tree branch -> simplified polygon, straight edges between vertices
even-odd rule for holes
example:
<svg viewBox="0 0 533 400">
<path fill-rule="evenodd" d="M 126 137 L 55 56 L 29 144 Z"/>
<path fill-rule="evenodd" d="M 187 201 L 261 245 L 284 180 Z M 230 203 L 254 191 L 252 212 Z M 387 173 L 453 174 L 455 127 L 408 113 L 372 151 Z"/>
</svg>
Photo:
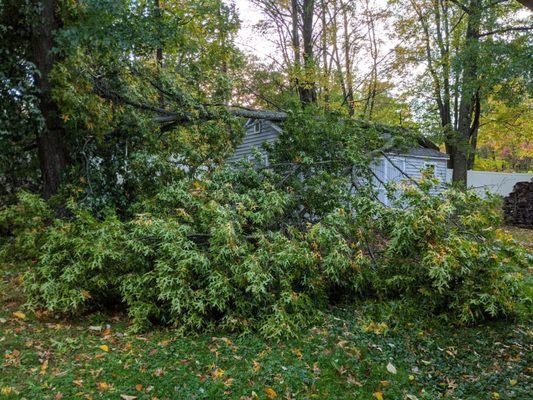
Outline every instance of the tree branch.
<svg viewBox="0 0 533 400">
<path fill-rule="evenodd" d="M 514 31 L 526 31 L 533 30 L 533 26 L 522 26 L 518 27 L 509 27 L 491 31 L 483 33 L 478 34 L 478 38 L 488 36 L 490 35 L 504 33 Z"/>
</svg>

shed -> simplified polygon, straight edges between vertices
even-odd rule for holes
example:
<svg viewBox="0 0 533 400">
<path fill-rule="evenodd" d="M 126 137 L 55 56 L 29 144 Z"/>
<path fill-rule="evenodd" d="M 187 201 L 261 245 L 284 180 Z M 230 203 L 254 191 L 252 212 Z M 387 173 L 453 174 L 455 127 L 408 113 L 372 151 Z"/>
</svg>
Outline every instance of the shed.
<svg viewBox="0 0 533 400">
<path fill-rule="evenodd" d="M 447 162 L 448 156 L 438 150 L 436 146 L 424 138 L 417 146 L 404 151 L 390 151 L 383 157 L 376 158 L 371 167 L 376 177 L 374 183 L 379 192 L 379 196 L 381 201 L 388 205 L 384 184 L 404 180 L 408 176 L 415 179 L 422 177 L 423 173 L 432 175 L 438 179 L 440 183 L 433 189 L 433 193 L 438 194 L 446 186 Z M 282 130 L 280 126 L 274 122 L 267 119 L 249 119 L 245 125 L 246 132 L 241 144 L 237 146 L 234 154 L 228 158 L 229 163 L 251 158 L 255 150 L 263 154 L 268 164 L 268 155 L 263 145 L 264 143 L 273 144 L 277 139 Z"/>
</svg>

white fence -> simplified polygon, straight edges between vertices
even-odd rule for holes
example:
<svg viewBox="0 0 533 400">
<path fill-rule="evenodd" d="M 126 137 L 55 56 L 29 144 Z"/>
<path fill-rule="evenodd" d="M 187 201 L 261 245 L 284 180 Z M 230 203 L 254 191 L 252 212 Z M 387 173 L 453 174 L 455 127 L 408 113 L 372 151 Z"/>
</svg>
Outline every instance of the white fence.
<svg viewBox="0 0 533 400">
<path fill-rule="evenodd" d="M 517 182 L 530 181 L 533 179 L 533 174 L 527 173 L 507 173 L 499 172 L 477 171 L 468 171 L 468 186 L 481 194 L 488 192 L 501 195 L 505 197 L 512 191 L 513 187 Z M 453 171 L 450 169 L 447 170 L 447 182 L 451 181 Z"/>
</svg>

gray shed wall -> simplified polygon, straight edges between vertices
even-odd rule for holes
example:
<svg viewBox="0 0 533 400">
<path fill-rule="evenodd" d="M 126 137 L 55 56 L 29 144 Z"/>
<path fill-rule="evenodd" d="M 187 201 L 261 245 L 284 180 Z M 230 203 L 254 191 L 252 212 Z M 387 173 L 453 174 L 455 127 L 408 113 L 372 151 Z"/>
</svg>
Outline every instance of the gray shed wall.
<svg viewBox="0 0 533 400">
<path fill-rule="evenodd" d="M 246 126 L 246 133 L 242 143 L 236 148 L 235 154 L 228 158 L 228 162 L 235 162 L 251 156 L 253 153 L 253 149 L 257 149 L 266 156 L 266 152 L 263 148 L 262 143 L 272 143 L 276 141 L 280 130 L 281 129 L 269 121 L 263 120 L 261 124 L 261 129 L 260 133 L 255 133 L 253 121 L 250 121 Z"/>
<path fill-rule="evenodd" d="M 435 165 L 435 176 L 442 183 L 432 191 L 436 193 L 442 190 L 446 182 L 447 174 L 446 164 L 447 160 L 446 156 L 438 151 L 420 148 L 411 150 L 407 154 L 399 153 L 392 153 L 387 155 L 390 161 L 383 157 L 376 159 L 372 166 L 372 170 L 378 178 L 374 182 L 379 191 L 380 200 L 386 204 L 390 204 L 385 194 L 385 189 L 380 181 L 385 183 L 394 182 L 399 182 L 406 179 L 406 176 L 391 164 L 391 162 L 412 178 L 421 178 L 423 169 L 429 164 Z M 253 153 L 253 148 L 257 149 L 266 156 L 266 152 L 263 148 L 262 143 L 274 143 L 279 135 L 280 129 L 276 124 L 263 119 L 260 133 L 254 133 L 254 121 L 250 120 L 245 127 L 247 131 L 242 143 L 236 149 L 235 154 L 228 158 L 228 162 L 235 162 L 250 157 Z"/>
</svg>

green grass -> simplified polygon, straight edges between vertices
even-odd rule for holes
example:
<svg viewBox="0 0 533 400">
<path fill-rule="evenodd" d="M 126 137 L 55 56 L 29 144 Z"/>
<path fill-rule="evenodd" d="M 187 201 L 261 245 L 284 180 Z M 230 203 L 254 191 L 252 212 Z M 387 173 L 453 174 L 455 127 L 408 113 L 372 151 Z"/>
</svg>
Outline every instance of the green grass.
<svg viewBox="0 0 533 400">
<path fill-rule="evenodd" d="M 303 330 L 301 337 L 282 341 L 269 341 L 254 335 L 242 337 L 231 335 L 178 337 L 171 329 L 158 329 L 143 335 L 128 335 L 127 323 L 122 315 L 91 314 L 80 321 L 56 321 L 47 316 L 13 314 L 21 309 L 16 276 L 3 281 L 0 317 L 0 347 L 2 354 L 0 369 L 0 398 L 37 399 L 119 399 L 124 395 L 139 399 L 260 399 L 275 398 L 300 399 L 385 399 L 420 399 L 528 399 L 533 391 L 531 350 L 533 346 L 531 325 L 500 323 L 468 328 L 454 328 L 443 326 L 411 325 L 393 328 L 369 317 L 370 313 L 349 309 L 337 309 L 328 314 L 320 325 Z"/>
<path fill-rule="evenodd" d="M 509 232 L 514 238 L 517 241 L 527 249 L 530 251 L 533 251 L 533 229 L 528 229 L 508 226 L 504 229 Z"/>
</svg>

